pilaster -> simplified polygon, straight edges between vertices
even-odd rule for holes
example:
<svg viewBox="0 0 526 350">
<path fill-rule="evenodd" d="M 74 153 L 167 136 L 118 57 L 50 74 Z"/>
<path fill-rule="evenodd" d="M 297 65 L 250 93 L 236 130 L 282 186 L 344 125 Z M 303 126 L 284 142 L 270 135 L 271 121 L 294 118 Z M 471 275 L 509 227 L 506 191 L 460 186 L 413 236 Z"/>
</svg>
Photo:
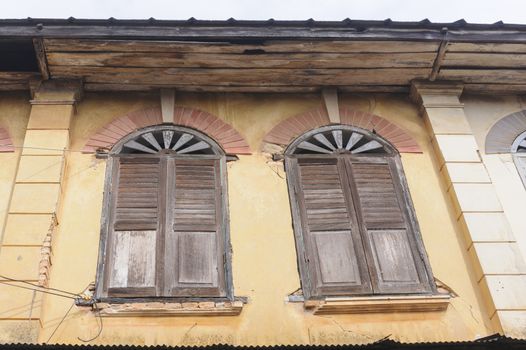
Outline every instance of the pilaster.
<svg viewBox="0 0 526 350">
<path fill-rule="evenodd" d="M 10 202 L 0 255 L 0 274 L 7 277 L 47 287 L 50 266 L 52 262 L 51 242 L 56 224 L 60 217 L 60 207 L 65 167 L 69 142 L 71 121 L 75 112 L 75 104 L 80 98 L 80 82 L 50 80 L 41 83 L 35 92 L 31 101 L 32 106 L 12 195 Z M 0 310 L 0 329 L 12 329 L 13 340 L 5 335 L 6 339 L 0 338 L 2 342 L 19 341 L 21 336 L 18 329 L 26 335 L 23 339 L 28 342 L 37 342 L 40 325 L 40 312 L 42 300 L 41 293 L 2 284 L 0 288 L 0 299 L 7 298 L 5 302 L 0 303 L 7 310 Z"/>
<path fill-rule="evenodd" d="M 419 104 L 421 113 L 424 118 L 446 187 L 454 208 L 456 218 L 465 236 L 466 248 L 474 264 L 475 277 L 485 298 L 491 319 L 497 330 L 509 336 L 522 337 L 526 335 L 526 265 L 514 238 L 493 184 L 481 159 L 476 141 L 464 111 L 464 106 L 459 99 L 463 89 L 462 84 L 448 83 L 414 82 L 412 88 L 412 97 Z"/>
</svg>

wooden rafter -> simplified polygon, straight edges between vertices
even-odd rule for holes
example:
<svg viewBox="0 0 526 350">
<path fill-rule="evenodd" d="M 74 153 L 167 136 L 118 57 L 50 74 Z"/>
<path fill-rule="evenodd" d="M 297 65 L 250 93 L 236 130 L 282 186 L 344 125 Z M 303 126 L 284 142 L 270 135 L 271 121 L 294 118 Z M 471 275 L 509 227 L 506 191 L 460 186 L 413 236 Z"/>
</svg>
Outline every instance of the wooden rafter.
<svg viewBox="0 0 526 350">
<path fill-rule="evenodd" d="M 33 40 L 33 44 L 40 72 L 43 80 L 48 80 L 50 77 L 47 60 L 44 42 L 42 38 L 34 38 Z"/>
</svg>

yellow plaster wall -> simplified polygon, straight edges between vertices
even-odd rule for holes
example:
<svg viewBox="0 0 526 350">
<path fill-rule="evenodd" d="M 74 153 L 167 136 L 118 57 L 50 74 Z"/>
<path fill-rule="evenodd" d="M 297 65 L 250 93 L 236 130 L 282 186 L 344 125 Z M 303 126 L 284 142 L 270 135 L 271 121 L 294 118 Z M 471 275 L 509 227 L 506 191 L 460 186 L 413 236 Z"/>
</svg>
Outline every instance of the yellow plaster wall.
<svg viewBox="0 0 526 350">
<path fill-rule="evenodd" d="M 526 213 L 526 190 L 520 178 L 511 154 L 494 154 L 486 155 L 484 151 L 485 147 L 485 141 L 487 134 L 493 125 L 499 120 L 512 113 L 526 109 L 526 96 L 475 96 L 467 95 L 462 98 L 465 108 L 466 114 L 478 144 L 484 164 L 495 187 L 505 214 L 510 224 L 513 235 L 517 241 L 523 257 L 526 261 L 526 221 L 523 214 Z"/>
<path fill-rule="evenodd" d="M 25 130 L 28 120 L 31 107 L 29 103 L 29 95 L 25 93 L 0 93 L 0 127 L 7 130 L 15 146 L 18 147 L 22 146 L 24 140 Z M 20 149 L 16 149 L 16 152 L 0 153 L 0 245 L 2 240 L 7 212 L 12 191 L 20 154 Z"/>
<path fill-rule="evenodd" d="M 475 275 L 456 221 L 422 120 L 405 95 L 343 95 L 340 102 L 349 107 L 377 114 L 406 129 L 422 147 L 424 154 L 403 154 L 402 159 L 423 237 L 434 275 L 458 294 L 452 301 L 447 311 L 422 313 L 315 316 L 303 310 L 303 304 L 286 302 L 286 297 L 300 286 L 285 175 L 281 163 L 272 162 L 258 151 L 264 135 L 281 120 L 321 105 L 320 97 L 315 94 L 292 95 L 192 94 L 177 93 L 176 104 L 205 110 L 229 122 L 244 135 L 255 153 L 228 164 L 228 181 L 235 295 L 249 297 L 249 302 L 238 317 L 145 317 L 105 318 L 103 332 L 93 343 L 140 344 L 202 345 L 215 343 L 248 344 L 301 344 L 369 343 L 388 336 L 401 341 L 436 341 L 472 339 L 494 333 L 475 281 Z M 92 134 L 112 120 L 130 111 L 158 105 L 159 99 L 157 94 L 87 94 L 79 105 L 70 134 L 71 150 L 68 154 L 62 202 L 62 214 L 53 241 L 53 256 L 50 286 L 78 293 L 95 280 L 105 167 L 104 161 L 95 159 L 93 155 L 78 152 Z M 91 311 L 74 307 L 52 338 L 51 343 L 81 343 L 80 339 L 89 339 L 98 333 L 97 319 Z M 40 341 L 47 341 L 73 301 L 47 295 L 42 300 Z"/>
</svg>

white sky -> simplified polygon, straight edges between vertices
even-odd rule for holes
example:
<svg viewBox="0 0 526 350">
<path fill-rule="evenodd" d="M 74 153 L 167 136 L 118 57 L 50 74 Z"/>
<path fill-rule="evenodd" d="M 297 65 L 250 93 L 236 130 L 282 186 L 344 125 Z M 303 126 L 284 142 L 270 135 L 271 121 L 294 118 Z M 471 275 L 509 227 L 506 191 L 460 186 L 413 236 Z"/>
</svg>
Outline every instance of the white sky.
<svg viewBox="0 0 526 350">
<path fill-rule="evenodd" d="M 382 20 L 388 18 L 400 21 L 417 21 L 428 17 L 433 22 L 451 22 L 462 18 L 471 23 L 492 23 L 502 19 L 505 23 L 526 23 L 526 0 L 377 0 L 267 0 L 263 1 L 249 0 L 83 0 L 0 0 L 0 18 L 24 18 L 28 17 L 65 18 L 72 16 L 78 18 L 126 18 L 143 19 L 151 17 L 159 19 L 186 19 L 192 17 L 199 19 L 227 19 L 231 17 L 238 19 L 278 19 L 301 20 L 312 18 L 319 20 L 341 20 L 347 17 L 354 19 L 371 19 Z"/>
</svg>

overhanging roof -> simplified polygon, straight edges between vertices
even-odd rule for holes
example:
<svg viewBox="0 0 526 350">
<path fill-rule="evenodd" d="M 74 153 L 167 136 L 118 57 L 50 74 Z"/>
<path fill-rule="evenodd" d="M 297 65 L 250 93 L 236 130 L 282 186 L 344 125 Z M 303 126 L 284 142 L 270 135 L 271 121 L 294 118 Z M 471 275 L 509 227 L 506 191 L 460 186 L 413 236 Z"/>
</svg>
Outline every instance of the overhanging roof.
<svg viewBox="0 0 526 350">
<path fill-rule="evenodd" d="M 336 86 L 343 90 L 357 91 L 406 92 L 412 80 L 463 81 L 467 91 L 491 93 L 522 93 L 526 91 L 526 25 L 498 23 L 490 24 L 471 24 L 461 20 L 451 23 L 411 22 L 343 20 L 339 22 L 313 21 L 240 21 L 232 19 L 225 21 L 202 21 L 191 19 L 184 21 L 144 20 L 36 19 L 0 20 L 0 45 L 27 47 L 27 41 L 32 42 L 40 71 L 28 70 L 32 63 L 27 61 L 24 69 L 2 70 L 0 61 L 0 90 L 27 89 L 29 81 L 42 78 L 83 79 L 87 91 L 130 90 L 140 91 L 168 87 L 189 91 L 294 92 L 315 91 L 325 86 Z"/>
</svg>

